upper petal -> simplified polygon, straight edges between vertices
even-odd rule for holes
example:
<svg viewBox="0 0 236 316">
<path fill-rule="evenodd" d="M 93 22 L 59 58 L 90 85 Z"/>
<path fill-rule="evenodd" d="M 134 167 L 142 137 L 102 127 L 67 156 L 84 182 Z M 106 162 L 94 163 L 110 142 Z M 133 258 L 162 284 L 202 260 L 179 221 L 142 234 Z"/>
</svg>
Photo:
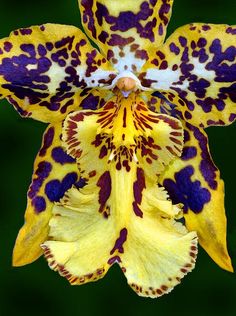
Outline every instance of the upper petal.
<svg viewBox="0 0 236 316">
<path fill-rule="evenodd" d="M 193 125 L 205 127 L 211 125 L 227 125 L 234 121 L 236 114 L 236 27 L 224 25 L 200 24 L 191 24 L 182 27 L 175 31 L 163 46 L 155 52 L 155 57 L 146 64 L 141 71 L 140 78 L 143 85 L 155 90 L 159 90 L 169 101 L 176 105 L 175 109 L 182 113 L 182 118 L 188 121 Z"/>
<path fill-rule="evenodd" d="M 114 70 L 106 60 L 96 49 L 92 47 L 85 35 L 77 27 L 52 24 L 46 24 L 39 26 L 35 26 L 25 29 L 20 29 L 11 33 L 9 37 L 0 40 L 0 98 L 6 97 L 13 105 L 21 116 L 32 117 L 45 122 L 49 122 L 61 119 L 69 112 L 78 107 L 79 99 L 79 94 L 82 89 L 94 87 L 102 87 L 110 84 L 115 75 Z"/>
<path fill-rule="evenodd" d="M 151 0 L 147 1 L 141 0 L 134 1 L 108 0 L 90 1 L 92 0 L 79 0 L 79 4 L 82 17 L 82 22 L 86 32 L 105 54 L 114 66 L 121 71 L 124 70 L 130 70 L 136 72 L 148 58 L 148 52 L 153 44 L 157 46 L 161 45 L 165 39 L 166 30 L 171 14 L 173 0 Z"/>
</svg>

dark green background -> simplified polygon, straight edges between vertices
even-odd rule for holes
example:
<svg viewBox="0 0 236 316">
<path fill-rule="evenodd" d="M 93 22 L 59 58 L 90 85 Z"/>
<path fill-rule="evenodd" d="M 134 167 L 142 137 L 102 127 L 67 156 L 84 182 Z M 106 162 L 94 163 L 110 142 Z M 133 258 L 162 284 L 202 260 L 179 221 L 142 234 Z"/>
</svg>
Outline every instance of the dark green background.
<svg viewBox="0 0 236 316">
<path fill-rule="evenodd" d="M 11 268 L 11 254 L 17 232 L 23 223 L 23 216 L 26 203 L 26 193 L 31 177 L 33 160 L 40 145 L 44 124 L 34 121 L 21 119 L 8 103 L 2 100 L 0 110 L 0 144 L 1 148 L 0 161 L 1 170 L 0 191 L 0 315 L 23 315 L 27 316 L 36 315 L 92 315 L 103 316 L 118 313 L 124 315 L 170 315 L 174 314 L 189 315 L 234 315 L 236 311 L 236 275 L 223 271 L 201 250 L 197 262 L 195 270 L 184 279 L 181 285 L 177 286 L 172 293 L 156 300 L 140 298 L 126 285 L 126 281 L 118 267 L 113 267 L 104 279 L 98 282 L 78 287 L 72 287 L 59 275 L 48 268 L 45 260 L 41 258 L 33 264 L 20 268 Z M 0 38 L 8 35 L 10 31 L 20 27 L 50 22 L 79 25 L 79 13 L 76 0 L 43 0 L 39 1 L 25 0 L 0 0 Z M 229 245 L 231 253 L 236 263 L 236 219 L 234 215 L 236 208 L 236 197 L 235 186 L 236 171 L 235 146 L 236 124 L 232 126 L 223 128 L 212 128 L 208 130 L 212 154 L 226 184 L 226 206 L 228 219 Z M 175 0 L 172 19 L 169 29 L 169 34 L 177 27 L 190 22 L 203 22 L 236 24 L 236 0 Z"/>
</svg>

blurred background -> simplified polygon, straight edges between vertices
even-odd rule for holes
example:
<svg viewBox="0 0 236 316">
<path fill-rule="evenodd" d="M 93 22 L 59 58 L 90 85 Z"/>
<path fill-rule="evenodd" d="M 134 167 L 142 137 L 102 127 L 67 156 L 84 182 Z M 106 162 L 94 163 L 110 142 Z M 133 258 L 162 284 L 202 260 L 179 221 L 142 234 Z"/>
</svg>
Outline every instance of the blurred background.
<svg viewBox="0 0 236 316">
<path fill-rule="evenodd" d="M 30 265 L 19 268 L 11 268 L 11 254 L 17 233 L 23 222 L 23 218 L 26 201 L 26 193 L 31 177 L 33 160 L 39 148 L 45 125 L 39 122 L 21 119 L 8 103 L 1 100 L 0 107 L 0 143 L 1 147 L 0 162 L 1 169 L 0 192 L 0 316 L 17 315 L 31 316 L 48 315 L 90 315 L 103 316 L 110 315 L 116 312 L 123 315 L 159 315 L 163 313 L 167 315 L 178 314 L 184 316 L 189 314 L 193 316 L 220 315 L 230 316 L 236 314 L 236 275 L 221 270 L 201 248 L 196 267 L 171 294 L 153 300 L 138 297 L 126 284 L 125 278 L 118 267 L 113 267 L 103 280 L 98 282 L 76 287 L 71 287 L 66 280 L 48 268 L 46 261 L 42 258 Z M 76 0 L 42 0 L 38 1 L 26 0 L 0 0 L 0 38 L 7 36 L 11 30 L 21 27 L 50 22 L 65 24 L 79 25 L 80 18 Z M 220 169 L 222 177 L 225 181 L 226 195 L 226 206 L 228 221 L 228 240 L 230 253 L 236 264 L 236 196 L 235 192 L 236 164 L 236 136 L 236 124 L 228 127 L 207 129 L 211 151 L 215 162 Z M 202 22 L 236 24 L 236 0 L 175 0 L 172 18 L 168 31 L 170 35 L 177 27 L 190 22 Z"/>
</svg>

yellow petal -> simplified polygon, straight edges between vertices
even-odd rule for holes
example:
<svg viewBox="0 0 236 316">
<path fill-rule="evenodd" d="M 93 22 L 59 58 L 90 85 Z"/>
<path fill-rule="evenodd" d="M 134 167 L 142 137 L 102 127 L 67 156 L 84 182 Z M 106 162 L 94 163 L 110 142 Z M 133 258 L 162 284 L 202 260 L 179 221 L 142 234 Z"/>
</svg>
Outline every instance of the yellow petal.
<svg viewBox="0 0 236 316">
<path fill-rule="evenodd" d="M 235 93 L 236 81 L 236 68 L 235 64 L 236 56 L 236 26 L 205 24 L 196 23 L 181 27 L 172 34 L 163 46 L 153 49 L 152 54 L 152 58 L 143 67 L 140 74 L 141 83 L 145 86 L 162 93 L 171 103 L 175 105 L 175 111 L 179 111 L 183 119 L 196 126 L 206 127 L 212 125 L 227 125 L 233 122 L 236 116 L 236 97 Z"/>
<path fill-rule="evenodd" d="M 42 146 L 36 158 L 34 165 L 34 172 L 28 194 L 28 198 L 27 207 L 25 215 L 25 223 L 19 232 L 15 245 L 13 255 L 13 266 L 19 266 L 24 265 L 36 260 L 42 253 L 40 246 L 42 242 L 46 240 L 48 236 L 49 227 L 48 223 L 52 215 L 52 209 L 55 201 L 58 201 L 71 186 L 79 180 L 78 171 L 77 166 L 74 159 L 66 154 L 61 145 L 60 137 L 62 128 L 60 123 L 49 125 L 49 126 L 44 135 Z"/>
<path fill-rule="evenodd" d="M 176 220 L 182 216 L 181 205 L 173 205 L 169 199 L 167 194 L 161 187 L 157 186 L 158 175 L 168 163 L 181 154 L 183 143 L 182 127 L 179 121 L 166 115 L 159 115 L 148 110 L 147 106 L 135 93 L 131 93 L 128 99 L 119 94 L 106 103 L 104 107 L 97 111 L 78 111 L 70 114 L 64 122 L 63 135 L 63 142 L 68 154 L 76 158 L 79 170 L 86 183 L 84 187 L 79 189 L 74 186 L 66 192 L 64 196 L 53 210 L 53 216 L 50 222 L 49 238 L 42 246 L 50 267 L 64 276 L 74 285 L 96 280 L 104 275 L 112 264 L 118 263 L 127 276 L 129 282 L 139 295 L 155 297 L 166 293 L 176 285 L 184 275 L 194 267 L 197 249 L 196 244 L 196 236 L 194 232 L 188 233 L 184 226 Z"/>
<path fill-rule="evenodd" d="M 231 260 L 227 251 L 226 238 L 226 219 L 224 205 L 224 183 L 220 178 L 220 174 L 213 162 L 209 152 L 207 135 L 203 130 L 186 123 L 185 128 L 185 144 L 181 158 L 174 161 L 165 172 L 162 177 L 161 182 L 167 190 L 174 203 L 183 203 L 187 228 L 191 231 L 193 230 L 197 232 L 199 239 L 201 245 L 218 265 L 224 269 L 229 271 L 233 271 Z"/>
<path fill-rule="evenodd" d="M 0 98 L 6 97 L 13 105 L 20 115 L 26 117 L 31 117 L 46 122 L 55 122 L 59 119 L 63 119 L 67 114 L 78 107 L 79 99 L 79 94 L 82 89 L 94 87 L 103 87 L 110 84 L 116 73 L 107 61 L 96 49 L 92 47 L 85 35 L 78 28 L 71 26 L 51 24 L 46 24 L 39 26 L 35 26 L 25 29 L 20 29 L 11 33 L 9 37 L 0 40 Z"/>
<path fill-rule="evenodd" d="M 74 159 L 66 154 L 62 145 L 61 137 L 62 129 L 62 122 L 49 125 L 45 133 L 43 139 L 42 146 L 36 158 L 34 165 L 34 172 L 28 194 L 27 208 L 25 215 L 25 222 L 18 235 L 13 254 L 13 266 L 19 266 L 30 263 L 38 258 L 42 253 L 40 246 L 48 237 L 49 225 L 49 221 L 52 215 L 52 209 L 55 202 L 62 198 L 64 194 L 79 178 L 79 171 Z M 101 107 L 105 102 L 107 95 L 106 91 L 101 92 L 93 89 L 93 91 L 85 91 L 81 93 L 77 108 L 94 110 Z M 82 178 L 77 185 L 82 186 L 84 182 Z"/>
<path fill-rule="evenodd" d="M 187 233 L 182 224 L 178 223 L 174 220 L 163 219 L 159 217 L 154 212 L 153 216 L 145 217 L 142 219 L 132 218 L 129 225 L 127 241 L 124 245 L 124 252 L 121 256 L 123 270 L 131 287 L 141 296 L 146 296 L 154 298 L 170 292 L 181 280 L 184 276 L 194 268 L 195 264 L 195 260 L 197 253 L 197 238 L 195 232 Z M 155 210 L 155 206 L 153 206 L 153 211 Z"/>
<path fill-rule="evenodd" d="M 82 17 L 82 23 L 86 32 L 99 47 L 110 61 L 119 71 L 128 70 L 137 72 L 148 58 L 149 51 L 152 45 L 158 46 L 162 44 L 164 40 L 169 20 L 170 19 L 173 0 L 143 1 L 144 0 L 128 1 L 111 0 L 90 1 L 85 0 L 79 1 L 79 5 Z"/>
</svg>

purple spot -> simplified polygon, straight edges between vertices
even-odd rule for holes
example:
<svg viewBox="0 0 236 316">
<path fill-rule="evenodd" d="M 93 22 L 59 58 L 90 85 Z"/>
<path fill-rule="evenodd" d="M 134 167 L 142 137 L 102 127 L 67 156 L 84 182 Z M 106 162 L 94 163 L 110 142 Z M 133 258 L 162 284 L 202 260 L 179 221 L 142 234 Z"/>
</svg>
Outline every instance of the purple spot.
<svg viewBox="0 0 236 316">
<path fill-rule="evenodd" d="M 196 127 L 193 126 L 188 123 L 185 125 L 192 131 L 194 136 L 197 140 L 199 144 L 199 146 L 201 150 L 201 157 L 202 159 L 200 165 L 200 170 L 205 180 L 208 184 L 211 189 L 216 190 L 217 188 L 216 173 L 217 169 L 212 161 L 208 148 L 208 140 L 206 136 Z"/>
<path fill-rule="evenodd" d="M 181 36 L 179 36 L 179 42 L 183 48 L 184 47 L 187 45 L 187 39 L 185 37 Z"/>
<path fill-rule="evenodd" d="M 98 38 L 101 42 L 105 44 L 108 38 L 109 38 L 109 34 L 107 32 L 103 31 L 99 34 Z"/>
<path fill-rule="evenodd" d="M 200 48 L 205 47 L 207 44 L 207 40 L 204 38 L 199 38 L 198 43 L 197 41 L 197 46 Z"/>
<path fill-rule="evenodd" d="M 58 179 L 52 180 L 46 184 L 45 188 L 45 192 L 48 198 L 51 202 L 58 202 L 64 195 L 66 191 L 72 187 L 72 185 L 76 183 L 78 177 L 77 174 L 78 173 L 72 172 L 70 173 L 69 173 L 64 177 L 62 181 L 56 180 Z"/>
<path fill-rule="evenodd" d="M 6 52 L 10 52 L 11 48 L 12 50 L 13 45 L 9 42 L 4 42 L 4 49 Z"/>
<path fill-rule="evenodd" d="M 170 47 L 170 51 L 174 53 L 176 54 L 174 55 L 178 55 L 180 52 L 179 46 L 178 48 L 174 42 L 173 42 L 168 46 Z"/>
<path fill-rule="evenodd" d="M 189 86 L 189 90 L 196 93 L 194 94 L 199 98 L 204 98 L 206 93 L 206 87 L 207 89 L 210 85 L 210 82 L 206 80 L 201 78 L 201 79 L 190 82 Z"/>
<path fill-rule="evenodd" d="M 98 109 L 99 101 L 99 96 L 95 96 L 91 94 L 90 94 L 84 99 L 83 100 L 80 105 L 83 109 L 89 109 L 94 110 Z"/>
<path fill-rule="evenodd" d="M 226 29 L 226 33 L 234 35 L 236 35 L 236 28 L 230 27 L 229 27 Z"/>
<path fill-rule="evenodd" d="M 86 179 L 81 177 L 79 180 L 80 181 L 78 181 L 73 185 L 75 185 L 77 189 L 83 188 L 87 183 L 87 180 Z"/>
<path fill-rule="evenodd" d="M 155 17 L 151 22 L 149 19 L 153 12 L 153 9 L 151 9 L 148 2 L 144 1 L 140 6 L 140 9 L 136 14 L 131 11 L 124 11 L 120 12 L 118 16 L 114 16 L 110 15 L 108 10 L 105 5 L 101 4 L 102 3 L 97 2 L 97 6 L 96 17 L 98 22 L 101 27 L 104 19 L 108 24 L 110 24 L 111 31 L 119 31 L 124 33 L 128 31 L 133 28 L 135 28 L 140 37 L 147 38 L 152 42 L 154 41 L 154 37 L 153 28 L 156 26 L 157 20 Z M 113 45 L 121 45 L 114 41 L 114 36 L 119 34 L 113 34 Z M 148 21 L 145 25 L 144 21 Z M 110 45 L 112 45 L 111 42 L 110 40 Z"/>
<path fill-rule="evenodd" d="M 164 24 L 160 23 L 158 29 L 158 33 L 161 37 L 162 36 L 164 32 L 163 25 Z"/>
<path fill-rule="evenodd" d="M 233 122 L 236 118 L 236 114 L 232 113 L 231 112 L 229 119 L 230 122 Z"/>
<path fill-rule="evenodd" d="M 183 152 L 181 158 L 181 159 L 185 161 L 193 158 L 197 155 L 197 149 L 195 147 L 191 146 L 192 147 L 187 146 L 183 148 Z"/>
<path fill-rule="evenodd" d="M 19 30 L 22 35 L 28 35 L 32 34 L 32 29 L 28 28 L 23 28 Z"/>
<path fill-rule="evenodd" d="M 50 51 L 53 49 L 53 43 L 49 42 L 47 42 L 46 44 L 46 48 L 49 52 Z"/>
<path fill-rule="evenodd" d="M 163 185 L 167 190 L 174 204 L 180 203 L 184 203 L 184 212 L 187 213 L 188 209 L 192 210 L 196 214 L 200 213 L 203 209 L 204 205 L 209 202 L 211 198 L 211 194 L 206 188 L 202 188 L 200 181 L 193 181 L 192 183 L 191 177 L 194 173 L 194 168 L 191 166 L 187 166 L 175 174 L 175 182 L 171 179 L 165 179 Z"/>
<path fill-rule="evenodd" d="M 190 120 L 192 118 L 192 114 L 188 111 L 186 111 L 185 110 L 184 115 L 187 120 Z"/>
<path fill-rule="evenodd" d="M 113 46 L 124 46 L 133 42 L 134 42 L 134 38 L 132 37 L 125 38 L 117 34 L 112 34 L 110 40 L 108 41 L 108 45 Z"/>
<path fill-rule="evenodd" d="M 47 53 L 47 51 L 45 47 L 41 44 L 39 44 L 38 47 L 38 52 L 40 56 L 45 56 Z"/>
<path fill-rule="evenodd" d="M 46 155 L 47 150 L 52 144 L 54 136 L 54 127 L 50 127 L 46 132 L 44 135 L 43 140 L 43 145 L 40 150 L 39 152 L 39 156 L 42 157 Z"/>
<path fill-rule="evenodd" d="M 36 213 L 40 213 L 44 211 L 45 211 L 46 207 L 46 202 L 44 198 L 45 197 L 40 196 L 36 196 L 32 201 L 32 205 L 34 206 Z"/>
<path fill-rule="evenodd" d="M 162 4 L 159 11 L 159 16 L 160 18 L 164 23 L 166 26 L 168 23 L 168 17 L 166 16 L 169 12 L 171 8 L 170 4 L 167 3 L 167 0 L 162 0 Z"/>
<path fill-rule="evenodd" d="M 40 189 L 44 181 L 49 175 L 52 169 L 52 165 L 48 162 L 44 161 L 41 161 L 38 165 L 35 175 L 36 176 L 33 180 L 30 186 L 28 193 L 28 197 L 32 199 L 33 198 L 34 198 Z"/>
<path fill-rule="evenodd" d="M 82 0 L 81 3 L 81 4 L 83 7 L 82 13 L 83 21 L 83 22 L 87 24 L 89 30 L 91 31 L 93 38 L 97 38 L 97 35 L 95 25 L 95 21 L 93 15 L 93 8 L 92 10 L 93 4 L 93 0 Z"/>
<path fill-rule="evenodd" d="M 54 160 L 54 161 L 63 165 L 66 163 L 75 163 L 76 160 L 65 152 L 62 147 L 55 147 L 52 151 L 52 157 Z"/>
<path fill-rule="evenodd" d="M 223 53 L 222 48 L 221 42 L 219 39 L 215 39 L 212 43 L 209 49 L 210 51 L 214 56 L 211 62 L 210 62 L 206 65 L 206 69 L 215 71 L 216 75 L 215 81 L 218 82 L 232 82 L 236 81 L 236 64 L 232 63 L 232 65 L 231 65 L 223 61 L 229 61 L 233 62 L 235 60 L 236 54 L 236 46 L 232 46 L 228 47 Z M 230 88 L 232 89 L 232 93 L 235 94 L 235 93 L 234 89 Z M 230 90 L 226 92 L 230 94 L 232 94 Z M 227 89 L 229 88 L 224 88 Z"/>
<path fill-rule="evenodd" d="M 0 67 L 0 73 L 8 83 L 2 85 L 2 87 L 9 90 L 14 94 L 20 99 L 28 98 L 30 104 L 34 104 L 39 103 L 42 98 L 46 98 L 49 94 L 43 91 L 47 90 L 47 85 L 44 83 L 48 83 L 50 80 L 48 76 L 43 73 L 47 72 L 50 69 L 51 65 L 50 59 L 44 57 L 36 58 L 36 52 L 35 48 L 33 44 L 22 44 L 20 47 L 23 53 L 18 56 L 14 56 L 11 58 L 3 58 Z M 30 70 L 26 67 L 31 65 L 35 67 Z"/>
<path fill-rule="evenodd" d="M 211 29 L 210 25 L 203 25 L 202 28 L 202 30 L 206 31 Z"/>
</svg>

